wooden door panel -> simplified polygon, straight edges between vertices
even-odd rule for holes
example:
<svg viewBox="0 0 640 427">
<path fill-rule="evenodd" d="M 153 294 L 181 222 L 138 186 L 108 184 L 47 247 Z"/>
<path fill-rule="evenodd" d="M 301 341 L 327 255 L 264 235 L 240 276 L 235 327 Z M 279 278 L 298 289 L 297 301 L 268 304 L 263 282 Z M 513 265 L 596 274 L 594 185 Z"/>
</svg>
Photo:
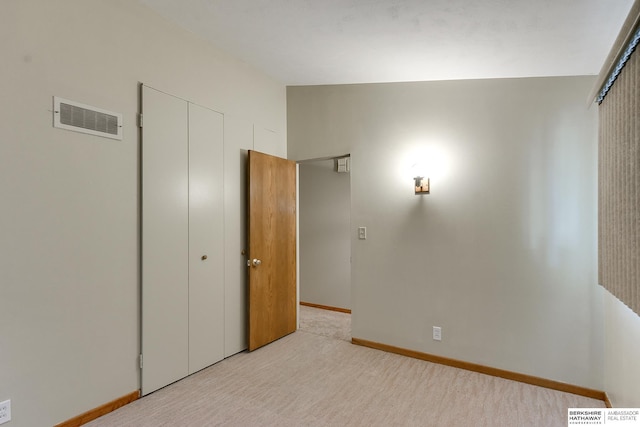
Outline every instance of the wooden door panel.
<svg viewBox="0 0 640 427">
<path fill-rule="evenodd" d="M 297 326 L 296 265 L 296 169 L 295 162 L 249 150 L 249 259 L 251 263 L 249 270 L 249 351 L 253 350 L 295 331 Z"/>
</svg>

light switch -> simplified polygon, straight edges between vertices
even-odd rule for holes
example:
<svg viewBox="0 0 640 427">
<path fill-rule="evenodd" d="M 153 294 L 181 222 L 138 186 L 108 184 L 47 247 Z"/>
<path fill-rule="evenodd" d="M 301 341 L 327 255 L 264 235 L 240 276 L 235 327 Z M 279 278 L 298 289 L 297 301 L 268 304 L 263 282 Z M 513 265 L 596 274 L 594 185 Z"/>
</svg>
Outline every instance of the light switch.
<svg viewBox="0 0 640 427">
<path fill-rule="evenodd" d="M 358 236 L 360 240 L 366 240 L 367 236 L 367 232 L 366 227 L 359 227 L 358 230 Z"/>
</svg>

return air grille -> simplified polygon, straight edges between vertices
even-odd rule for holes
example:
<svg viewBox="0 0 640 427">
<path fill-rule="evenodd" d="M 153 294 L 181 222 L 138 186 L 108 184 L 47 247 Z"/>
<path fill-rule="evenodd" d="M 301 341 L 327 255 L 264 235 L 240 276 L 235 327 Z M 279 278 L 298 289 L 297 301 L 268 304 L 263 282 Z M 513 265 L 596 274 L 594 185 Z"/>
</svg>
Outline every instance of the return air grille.
<svg viewBox="0 0 640 427">
<path fill-rule="evenodd" d="M 122 115 L 94 107 L 67 100 L 59 97 L 54 97 L 54 127 L 110 138 L 115 139 L 122 140 Z"/>
</svg>

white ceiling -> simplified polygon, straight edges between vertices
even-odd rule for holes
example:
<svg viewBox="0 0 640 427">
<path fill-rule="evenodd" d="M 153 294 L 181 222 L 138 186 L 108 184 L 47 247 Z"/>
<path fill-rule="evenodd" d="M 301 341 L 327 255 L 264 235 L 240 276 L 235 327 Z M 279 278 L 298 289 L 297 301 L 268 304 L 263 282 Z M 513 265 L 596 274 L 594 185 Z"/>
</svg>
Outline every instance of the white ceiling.
<svg viewBox="0 0 640 427">
<path fill-rule="evenodd" d="M 287 85 L 305 85 L 517 77 L 587 75 L 598 73 L 634 0 L 139 0 L 166 18 L 200 36 Z"/>
</svg>

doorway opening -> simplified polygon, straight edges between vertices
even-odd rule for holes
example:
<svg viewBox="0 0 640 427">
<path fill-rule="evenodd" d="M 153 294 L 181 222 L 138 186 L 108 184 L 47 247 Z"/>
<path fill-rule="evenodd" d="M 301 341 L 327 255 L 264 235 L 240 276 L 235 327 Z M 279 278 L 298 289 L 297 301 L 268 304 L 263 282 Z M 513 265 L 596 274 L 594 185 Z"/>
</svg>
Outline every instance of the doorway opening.
<svg viewBox="0 0 640 427">
<path fill-rule="evenodd" d="M 345 329 L 350 341 L 351 285 L 351 194 L 350 155 L 303 161 L 299 162 L 299 255 L 300 281 L 299 285 L 300 303 L 300 328 L 323 335 L 328 335 L 344 339 Z"/>
</svg>

